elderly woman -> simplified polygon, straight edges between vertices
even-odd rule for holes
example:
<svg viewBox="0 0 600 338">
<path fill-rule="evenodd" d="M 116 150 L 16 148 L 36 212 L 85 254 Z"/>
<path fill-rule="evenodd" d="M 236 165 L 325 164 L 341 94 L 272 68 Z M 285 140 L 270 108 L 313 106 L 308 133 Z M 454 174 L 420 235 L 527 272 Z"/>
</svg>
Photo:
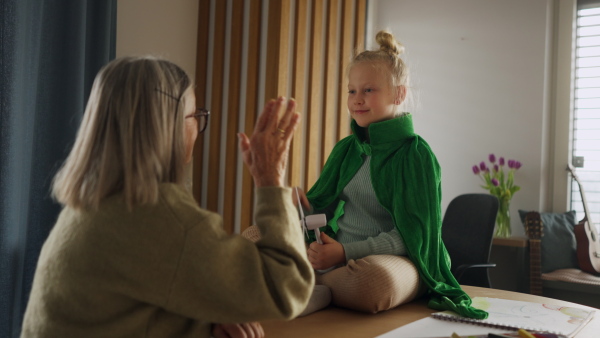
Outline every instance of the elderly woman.
<svg viewBox="0 0 600 338">
<path fill-rule="evenodd" d="M 293 99 L 287 105 L 283 98 L 268 103 L 259 118 L 252 138 L 239 134 L 244 161 L 252 174 L 256 187 L 255 222 L 263 235 L 260 243 L 255 244 L 240 236 L 225 234 L 219 215 L 200 208 L 183 186 L 184 166 L 191 161 L 196 136 L 207 126 L 208 110 L 197 109 L 192 83 L 183 70 L 171 62 L 150 57 L 116 59 L 104 67 L 96 77 L 82 123 L 73 149 L 53 181 L 53 195 L 64 207 L 41 252 L 23 325 L 22 337 L 201 337 L 231 335 L 262 336 L 262 327 L 253 321 L 294 317 L 303 310 L 308 300 L 314 280 L 312 269 L 307 260 L 297 214 L 291 199 L 291 190 L 283 184 L 289 145 L 299 119 Z"/>
</svg>

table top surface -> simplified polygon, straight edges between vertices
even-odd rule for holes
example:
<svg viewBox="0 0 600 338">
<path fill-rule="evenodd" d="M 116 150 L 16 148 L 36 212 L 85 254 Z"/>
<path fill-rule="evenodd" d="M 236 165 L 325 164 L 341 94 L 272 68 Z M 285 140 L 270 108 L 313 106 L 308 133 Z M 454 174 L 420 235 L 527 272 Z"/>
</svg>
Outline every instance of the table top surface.
<svg viewBox="0 0 600 338">
<path fill-rule="evenodd" d="M 393 309 L 375 314 L 369 314 L 335 307 L 331 306 L 315 313 L 289 321 L 270 321 L 262 322 L 266 337 L 304 338 L 309 337 L 338 337 L 355 338 L 374 337 L 385 333 L 407 324 L 426 317 L 436 311 L 427 307 L 425 299 L 421 298 L 412 302 L 401 305 Z M 549 304 L 553 304 L 561 306 L 572 306 L 599 311 L 600 310 L 583 305 L 550 298 L 509 291 L 468 286 L 463 286 L 463 290 L 472 297 L 489 297 Z M 600 330 L 600 313 L 596 312 L 592 320 L 574 337 L 579 338 L 598 337 Z"/>
</svg>

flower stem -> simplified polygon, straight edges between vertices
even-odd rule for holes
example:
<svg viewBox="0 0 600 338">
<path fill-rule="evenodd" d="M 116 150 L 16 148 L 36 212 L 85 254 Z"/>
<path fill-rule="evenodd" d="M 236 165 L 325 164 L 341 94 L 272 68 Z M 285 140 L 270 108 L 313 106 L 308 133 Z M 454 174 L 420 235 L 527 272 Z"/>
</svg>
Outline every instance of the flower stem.
<svg viewBox="0 0 600 338">
<path fill-rule="evenodd" d="M 504 196 L 499 198 L 499 205 L 498 212 L 496 218 L 496 224 L 495 237 L 510 237 L 511 235 L 510 207 L 510 198 Z"/>
</svg>

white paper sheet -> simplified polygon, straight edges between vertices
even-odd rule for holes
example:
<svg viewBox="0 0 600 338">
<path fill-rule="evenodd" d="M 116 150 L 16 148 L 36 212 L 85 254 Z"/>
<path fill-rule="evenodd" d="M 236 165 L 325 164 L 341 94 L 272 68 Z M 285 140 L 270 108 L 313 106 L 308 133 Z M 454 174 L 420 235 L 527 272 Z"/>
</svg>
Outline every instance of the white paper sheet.
<svg viewBox="0 0 600 338">
<path fill-rule="evenodd" d="M 453 332 L 454 332 L 461 336 L 476 335 L 484 335 L 490 333 L 506 333 L 507 329 L 501 329 L 485 327 L 464 323 L 439 320 L 429 317 L 427 317 L 422 319 L 400 327 L 375 338 L 411 338 L 450 337 Z"/>
</svg>

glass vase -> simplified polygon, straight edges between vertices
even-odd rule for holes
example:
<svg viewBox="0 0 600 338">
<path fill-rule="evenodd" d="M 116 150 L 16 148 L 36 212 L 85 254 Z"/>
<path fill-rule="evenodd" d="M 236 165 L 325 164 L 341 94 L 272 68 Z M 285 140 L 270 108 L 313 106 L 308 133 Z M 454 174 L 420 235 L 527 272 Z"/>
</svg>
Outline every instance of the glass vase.
<svg viewBox="0 0 600 338">
<path fill-rule="evenodd" d="M 495 236 L 500 237 L 507 238 L 511 236 L 511 232 L 510 209 L 510 200 L 507 198 L 499 198 L 499 206 L 497 215 L 496 220 L 496 225 Z"/>
</svg>

